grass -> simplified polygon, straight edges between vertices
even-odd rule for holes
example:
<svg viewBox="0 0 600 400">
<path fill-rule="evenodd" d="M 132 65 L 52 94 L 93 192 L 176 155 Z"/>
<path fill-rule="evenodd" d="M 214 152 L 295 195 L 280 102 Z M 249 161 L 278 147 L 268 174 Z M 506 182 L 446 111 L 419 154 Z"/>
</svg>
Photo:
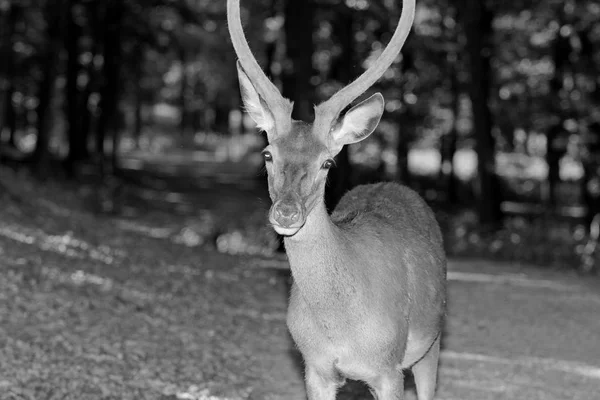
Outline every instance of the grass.
<svg viewBox="0 0 600 400">
<path fill-rule="evenodd" d="M 0 399 L 194 399 L 295 399 L 303 397 L 302 362 L 288 336 L 284 323 L 290 279 L 287 269 L 262 267 L 267 263 L 283 264 L 270 254 L 230 256 L 216 251 L 217 242 L 246 241 L 262 232 L 265 204 L 260 193 L 223 184 L 170 203 L 158 189 L 144 202 L 131 193 L 125 193 L 121 213 L 105 214 L 90 211 L 95 192 L 90 186 L 32 180 L 29 176 L 0 169 L 0 180 L 4 189 L 0 195 L 0 368 Z M 515 363 L 509 360 L 527 355 L 591 363 L 599 356 L 593 346 L 600 319 L 593 302 L 588 304 L 588 291 L 538 292 L 526 287 L 509 291 L 506 286 L 481 287 L 452 281 L 445 357 L 442 364 L 440 398 L 469 400 L 514 398 L 517 392 L 532 400 L 588 399 L 595 380 L 558 372 L 531 357 Z M 346 388 L 339 399 L 352 400 L 365 397 L 365 387 L 353 385 Z M 476 263 L 471 271 L 508 271 L 499 264 Z M 579 284 L 578 278 L 561 272 L 556 278 Z M 190 205 L 185 212 L 174 212 L 171 208 L 183 201 Z M 511 273 L 532 272 L 514 266 Z M 537 272 L 543 279 L 550 272 Z"/>
</svg>

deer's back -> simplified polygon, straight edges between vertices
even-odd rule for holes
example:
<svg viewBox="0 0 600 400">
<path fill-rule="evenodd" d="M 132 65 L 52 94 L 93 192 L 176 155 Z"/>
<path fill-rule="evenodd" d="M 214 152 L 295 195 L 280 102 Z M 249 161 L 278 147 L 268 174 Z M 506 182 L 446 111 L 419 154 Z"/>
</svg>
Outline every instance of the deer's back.
<svg viewBox="0 0 600 400">
<path fill-rule="evenodd" d="M 407 187 L 394 182 L 382 182 L 378 183 L 358 186 L 344 195 L 332 214 L 332 221 L 343 230 L 365 233 L 377 233 L 378 228 L 385 227 L 393 231 L 402 238 L 407 238 L 416 235 L 430 245 L 430 249 L 434 251 L 436 256 L 443 258 L 443 246 L 441 233 L 433 212 L 419 194 Z"/>
<path fill-rule="evenodd" d="M 421 334 L 425 334 L 424 330 L 433 334 L 441 325 L 445 300 L 446 262 L 441 232 L 433 212 L 423 199 L 414 191 L 393 181 L 359 186 L 347 193 L 341 200 L 332 214 L 332 221 L 345 232 L 359 253 L 364 255 L 363 262 L 355 264 L 355 268 L 369 268 L 368 275 L 376 296 L 387 302 L 400 298 L 410 302 L 402 309 Z M 390 282 L 396 282 L 393 289 L 389 287 Z"/>
</svg>

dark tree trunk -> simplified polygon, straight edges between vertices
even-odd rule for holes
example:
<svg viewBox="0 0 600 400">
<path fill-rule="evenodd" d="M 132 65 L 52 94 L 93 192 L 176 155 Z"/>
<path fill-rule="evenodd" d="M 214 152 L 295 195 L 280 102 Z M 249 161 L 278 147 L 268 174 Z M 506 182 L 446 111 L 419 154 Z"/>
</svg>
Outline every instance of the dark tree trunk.
<svg viewBox="0 0 600 400">
<path fill-rule="evenodd" d="M 285 0 L 285 16 L 286 56 L 289 61 L 286 65 L 283 78 L 283 95 L 294 102 L 293 118 L 311 122 L 314 117 L 313 107 L 314 101 L 314 92 L 311 78 L 313 74 L 312 58 L 314 47 L 313 38 L 315 6 L 313 0 L 300 1 L 296 0 Z"/>
<path fill-rule="evenodd" d="M 529 146 L 529 141 L 531 132 L 533 128 L 532 117 L 534 100 L 532 95 L 528 92 L 524 93 L 525 99 L 524 112 L 522 125 L 525 135 L 523 139 L 523 143 L 522 150 L 525 155 L 530 155 Z"/>
<path fill-rule="evenodd" d="M 341 53 L 333 66 L 333 79 L 339 82 L 343 85 L 347 85 L 358 76 L 357 72 L 355 56 L 354 29 L 355 19 L 353 9 L 342 5 L 339 8 L 335 21 L 333 33 L 341 48 Z M 333 210 L 341 198 L 351 187 L 352 167 L 350 162 L 348 146 L 344 146 L 336 158 L 336 166 L 329 171 L 328 179 L 328 183 L 325 194 L 325 202 L 329 211 Z"/>
<path fill-rule="evenodd" d="M 589 229 L 595 216 L 600 214 L 600 117 L 597 115 L 588 116 L 587 125 L 587 131 L 583 138 L 583 142 L 586 150 L 581 158 L 584 173 L 583 174 L 581 185 L 583 203 L 586 209 L 585 220 L 585 224 L 589 234 L 591 233 Z M 593 40 L 593 24 L 590 28 L 581 28 L 577 33 L 581 45 L 580 50 L 578 68 L 580 73 L 587 75 L 589 77 L 596 77 L 599 66 L 594 57 L 600 49 Z M 600 84 L 596 84 L 589 94 L 590 106 L 593 109 L 600 110 Z M 600 268 L 600 265 L 595 268 Z"/>
<path fill-rule="evenodd" d="M 548 174 L 547 178 L 548 188 L 548 196 L 547 201 L 549 206 L 553 208 L 557 207 L 557 191 L 560 181 L 560 159 L 564 154 L 562 140 L 563 135 L 563 121 L 561 117 L 561 120 L 549 128 L 547 133 L 546 160 L 548 167 Z"/>
<path fill-rule="evenodd" d="M 67 53 L 66 104 L 66 109 L 68 125 L 69 152 L 65 163 L 67 174 L 72 177 L 76 172 L 76 164 L 87 157 L 87 138 L 82 135 L 81 105 L 80 104 L 81 98 L 78 87 L 78 79 L 80 70 L 79 55 L 79 40 L 81 33 L 81 29 L 76 22 L 74 13 L 75 8 L 78 4 L 78 0 L 68 0 L 67 5 L 67 24 L 65 39 L 65 46 Z"/>
<path fill-rule="evenodd" d="M 267 36 L 267 41 L 265 45 L 265 49 L 266 69 L 267 74 L 277 86 L 280 81 L 280 73 L 276 74 L 275 73 L 274 67 L 276 60 L 278 41 L 278 37 L 274 35 L 270 36 Z M 269 18 L 273 18 L 277 16 L 278 12 L 278 0 L 271 0 L 268 13 Z M 267 144 L 267 135 L 261 135 L 265 147 Z M 244 126 L 242 126 L 242 130 L 244 130 Z"/>
<path fill-rule="evenodd" d="M 270 75 L 272 81 L 276 82 L 278 78 L 274 75 L 273 68 L 275 62 L 277 47 L 278 42 L 277 37 L 270 37 L 265 46 L 266 64 L 266 70 L 268 75 Z M 271 0 L 268 13 L 269 18 L 273 18 L 277 16 L 278 11 L 277 7 L 278 1 L 276 0 Z"/>
<path fill-rule="evenodd" d="M 179 51 L 179 55 L 182 69 L 179 105 L 180 107 L 180 131 L 183 141 L 192 141 L 193 131 L 191 121 L 190 103 L 193 96 L 193 86 L 190 81 L 187 71 L 187 63 L 188 55 L 186 50 L 180 47 Z"/>
<path fill-rule="evenodd" d="M 90 107 L 90 98 L 93 92 L 100 89 L 99 80 L 99 74 L 93 61 L 90 61 L 85 67 L 84 71 L 88 79 L 87 85 L 83 89 L 81 95 L 81 99 L 79 107 L 79 112 L 81 116 L 80 126 L 81 132 L 81 140 L 85 147 L 85 159 L 89 160 L 90 156 L 89 148 L 91 133 L 93 116 Z M 92 40 L 90 50 L 91 55 L 94 57 L 98 54 L 103 42 L 103 27 L 100 13 L 101 5 L 96 2 L 88 2 L 86 12 L 90 20 L 89 33 Z"/>
<path fill-rule="evenodd" d="M 214 127 L 217 132 L 225 134 L 229 133 L 229 115 L 231 111 L 230 104 L 223 97 L 228 95 L 218 94 L 215 100 L 214 109 Z"/>
<path fill-rule="evenodd" d="M 143 78 L 144 52 L 143 50 L 140 50 L 136 62 L 136 70 L 137 84 L 135 88 L 135 107 L 134 126 L 133 135 L 135 142 L 136 149 L 139 147 L 142 133 L 143 125 L 144 124 L 142 111 L 144 102 L 144 93 L 142 84 Z"/>
<path fill-rule="evenodd" d="M 461 89 L 459 77 L 460 71 L 460 60 L 459 58 L 462 36 L 457 24 L 454 29 L 450 29 L 442 19 L 440 23 L 444 37 L 450 47 L 446 55 L 446 69 L 448 73 L 447 77 L 451 96 L 452 123 L 449 131 L 444 133 L 441 138 L 440 154 L 441 158 L 440 166 L 440 178 L 445 196 L 446 203 L 449 205 L 454 205 L 458 204 L 457 182 L 454 165 L 454 158 L 457 148 L 460 111 Z M 456 20 L 458 19 L 458 8 L 451 5 L 448 9 L 448 13 Z"/>
<path fill-rule="evenodd" d="M 450 75 L 450 88 L 452 95 L 452 106 L 453 118 L 452 125 L 449 131 L 444 134 L 441 139 L 441 176 L 446 194 L 446 200 L 448 204 L 453 205 L 458 203 L 457 182 L 454 169 L 454 157 L 457 149 L 458 133 L 458 121 L 460 110 L 460 89 L 457 75 L 456 60 L 453 60 Z"/>
<path fill-rule="evenodd" d="M 6 91 L 5 107 L 4 111 L 5 115 L 3 120 L 4 126 L 0 128 L 0 133 L 3 129 L 7 129 L 9 133 L 9 139 L 8 144 L 12 147 L 16 147 L 16 127 L 17 117 L 15 108 L 12 99 L 14 92 L 14 85 L 10 83 L 7 92 Z"/>
<path fill-rule="evenodd" d="M 495 169 L 495 141 L 492 134 L 492 118 L 489 103 L 492 75 L 490 59 L 492 52 L 492 24 L 493 16 L 485 1 L 479 0 L 467 0 L 463 17 L 465 21 L 465 31 L 467 39 L 467 50 L 469 57 L 468 68 L 471 76 L 469 90 L 473 111 L 473 127 L 476 139 L 476 149 L 478 157 L 479 200 L 478 205 L 479 222 L 483 226 L 490 229 L 497 229 L 502 223 L 501 201 L 499 184 Z"/>
<path fill-rule="evenodd" d="M 594 136 L 594 142 L 587 142 L 588 147 L 589 156 L 584 159 L 582 163 L 583 169 L 583 175 L 581 180 L 582 202 L 586 209 L 584 220 L 586 229 L 588 230 L 595 216 L 600 213 L 600 128 L 600 124 L 594 124 L 591 128 L 595 130 L 591 132 Z"/>
<path fill-rule="evenodd" d="M 552 56 L 554 64 L 554 73 L 550 83 L 553 113 L 556 120 L 549 129 L 547 133 L 547 144 L 546 159 L 548 166 L 548 203 L 553 209 L 557 204 L 557 191 L 560 181 L 559 171 L 560 167 L 559 162 L 564 155 L 566 150 L 566 139 L 563 130 L 565 120 L 568 118 L 562 102 L 564 87 L 563 83 L 566 63 L 569 63 L 569 56 L 572 50 L 569 37 L 562 35 L 563 30 L 559 29 L 552 46 Z M 560 5 L 558 12 L 558 20 L 562 28 L 566 23 L 565 18 L 564 5 Z"/>
<path fill-rule="evenodd" d="M 44 175 L 48 174 L 49 152 L 48 146 L 52 125 L 52 102 L 60 57 L 60 53 L 62 44 L 62 30 L 64 10 L 64 4 L 63 0 L 56 0 L 47 2 L 47 9 L 45 10 L 47 21 L 47 33 L 48 43 L 44 57 L 44 77 L 40 84 L 38 97 L 39 101 L 37 108 L 37 139 L 35 148 L 32 157 L 35 169 L 39 174 Z"/>
<path fill-rule="evenodd" d="M 409 137 L 409 131 L 412 129 L 411 122 L 407 121 L 410 117 L 406 115 L 407 111 L 403 111 L 399 115 L 398 119 L 399 123 L 399 127 L 398 132 L 399 136 L 396 149 L 397 155 L 397 180 L 405 185 L 410 187 L 412 184 L 412 178 L 409 165 L 409 152 L 410 148 Z"/>
<path fill-rule="evenodd" d="M 402 82 L 402 87 L 400 95 L 400 99 L 402 106 L 400 111 L 397 115 L 398 130 L 397 155 L 397 180 L 408 186 L 412 186 L 412 178 L 409 166 L 409 158 L 410 145 L 416 136 L 416 120 L 412 105 L 405 101 L 407 93 L 406 89 L 409 85 L 406 84 L 406 78 L 409 72 L 414 70 L 414 57 L 410 42 L 413 41 L 409 38 L 402 51 L 402 62 L 401 66 Z"/>
<path fill-rule="evenodd" d="M 118 91 L 121 55 L 121 36 L 122 18 L 124 10 L 123 0 L 108 0 L 106 3 L 105 28 L 103 44 L 104 46 L 103 51 L 104 59 L 103 74 L 104 84 L 101 90 L 100 113 L 96 134 L 96 149 L 99 162 L 98 166 L 101 179 L 102 181 L 106 173 L 106 164 L 104 145 L 107 134 L 117 135 L 117 115 L 119 96 L 119 89 Z M 113 144 L 113 165 L 116 163 L 114 159 L 117 149 Z"/>
<path fill-rule="evenodd" d="M 397 153 L 397 180 L 410 187 L 412 184 L 412 177 L 409 166 L 409 157 L 410 145 L 415 136 L 415 128 L 416 122 L 410 105 L 403 101 L 402 102 L 402 109 L 398 114 L 397 120 L 398 122 L 398 139 L 396 151 Z"/>
<path fill-rule="evenodd" d="M 0 87 L 3 98 L 1 103 L 2 107 L 0 111 L 3 114 L 0 119 L 0 134 L 6 129 L 9 133 L 9 144 L 15 147 L 16 121 L 16 114 L 12 100 L 14 92 L 14 83 L 16 70 L 15 59 L 13 55 L 13 37 L 20 10 L 17 5 L 12 5 L 2 20 L 0 48 L 0 66 L 2 69 L 0 72 Z"/>
</svg>

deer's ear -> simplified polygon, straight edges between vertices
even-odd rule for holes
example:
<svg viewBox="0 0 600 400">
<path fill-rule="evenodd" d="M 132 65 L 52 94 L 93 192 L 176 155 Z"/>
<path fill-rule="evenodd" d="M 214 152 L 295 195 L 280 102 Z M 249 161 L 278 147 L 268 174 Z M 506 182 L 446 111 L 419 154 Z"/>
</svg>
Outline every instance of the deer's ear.
<svg viewBox="0 0 600 400">
<path fill-rule="evenodd" d="M 376 93 L 367 99 L 353 107 L 344 115 L 342 119 L 337 125 L 332 132 L 332 138 L 335 144 L 341 147 L 344 145 L 355 143 L 361 141 L 369 136 L 375 129 L 379 123 L 384 110 L 384 101 L 383 97 L 380 93 Z"/>
<path fill-rule="evenodd" d="M 240 84 L 241 94 L 245 109 L 256 124 L 259 129 L 268 132 L 274 128 L 274 119 L 271 113 L 242 68 L 238 60 L 237 65 L 238 75 Z"/>
</svg>

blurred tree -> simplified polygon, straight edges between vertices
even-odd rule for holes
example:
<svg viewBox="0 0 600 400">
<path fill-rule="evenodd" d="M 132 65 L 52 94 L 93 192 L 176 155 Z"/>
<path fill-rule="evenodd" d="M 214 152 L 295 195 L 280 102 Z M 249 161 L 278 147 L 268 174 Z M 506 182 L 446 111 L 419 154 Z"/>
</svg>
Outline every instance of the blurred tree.
<svg viewBox="0 0 600 400">
<path fill-rule="evenodd" d="M 314 89 L 311 79 L 313 75 L 313 55 L 314 45 L 313 40 L 315 9 L 314 0 L 306 0 L 302 2 L 293 0 L 285 0 L 284 12 L 285 18 L 284 32 L 285 36 L 286 60 L 284 64 L 282 80 L 284 97 L 291 99 L 294 103 L 293 118 L 300 120 L 309 121 L 313 119 Z"/>
<path fill-rule="evenodd" d="M 452 119 L 450 125 L 450 129 L 443 133 L 440 139 L 440 154 L 441 158 L 440 163 L 440 178 L 443 182 L 443 189 L 445 193 L 446 202 L 450 205 L 458 203 L 457 180 L 455 173 L 454 158 L 457 149 L 460 111 L 461 107 L 461 87 L 460 76 L 463 68 L 460 57 L 463 44 L 464 38 L 457 22 L 458 7 L 449 4 L 444 15 L 440 20 L 442 36 L 445 43 L 446 54 L 445 59 L 447 74 L 446 82 L 450 95 L 450 103 L 449 107 L 452 114 Z"/>
<path fill-rule="evenodd" d="M 145 46 L 140 45 L 136 47 L 135 56 L 136 54 L 136 60 L 134 64 L 134 75 L 135 87 L 134 92 L 135 102 L 134 107 L 135 111 L 133 132 L 133 136 L 136 148 L 139 147 L 144 122 L 143 117 L 143 107 L 145 99 L 147 95 L 144 90 L 144 68 L 146 51 L 145 53 Z"/>
<path fill-rule="evenodd" d="M 465 12 L 460 14 L 464 22 L 467 41 L 466 49 L 468 53 L 469 61 L 468 66 L 471 77 L 469 85 L 469 93 L 471 100 L 473 112 L 473 127 L 476 140 L 476 148 L 478 159 L 478 179 L 479 199 L 478 203 L 479 221 L 482 226 L 494 229 L 500 226 L 502 221 L 501 202 L 501 197 L 495 163 L 495 141 L 492 133 L 493 123 L 489 104 L 492 81 L 492 74 L 490 61 L 492 53 L 492 29 L 493 13 L 486 1 L 478 0 L 468 0 L 465 5 Z"/>
<path fill-rule="evenodd" d="M 586 211 L 584 222 L 588 230 L 595 216 L 600 214 L 600 77 L 597 73 L 600 69 L 600 37 L 598 33 L 600 13 L 600 7 L 593 2 L 581 2 L 576 5 L 580 18 L 574 22 L 572 32 L 577 49 L 577 60 L 574 67 L 577 74 L 575 80 L 576 86 L 582 98 L 583 106 L 579 108 L 582 115 L 580 127 L 581 137 L 581 146 L 580 155 L 583 173 L 581 181 L 582 198 Z"/>
<path fill-rule="evenodd" d="M 270 0 L 268 4 L 267 19 L 266 17 L 265 26 L 266 30 L 265 39 L 266 44 L 265 49 L 266 69 L 268 74 L 270 74 L 271 79 L 276 85 L 279 79 L 280 66 L 276 65 L 277 61 L 278 36 L 279 26 L 278 21 L 280 12 L 278 8 L 279 2 L 278 0 Z"/>
<path fill-rule="evenodd" d="M 21 10 L 20 5 L 9 2 L 2 2 L 2 19 L 0 25 L 0 67 L 1 91 L 2 99 L 0 102 L 0 140 L 4 130 L 7 130 L 9 135 L 9 144 L 14 147 L 15 145 L 16 123 L 16 115 L 12 99 L 14 94 L 16 69 L 16 63 L 17 57 L 14 56 L 13 51 L 15 29 Z"/>
<path fill-rule="evenodd" d="M 339 54 L 333 59 L 331 67 L 331 78 L 339 83 L 343 86 L 348 84 L 358 76 L 357 65 L 355 53 L 354 33 L 356 29 L 355 18 L 355 10 L 347 6 L 346 2 L 335 3 L 333 10 L 335 17 L 333 24 L 332 37 L 339 44 Z M 325 202 L 328 209 L 332 211 L 346 191 L 350 189 L 351 183 L 352 167 L 350 163 L 348 146 L 344 146 L 335 159 L 336 163 L 335 167 L 331 169 L 328 175 L 328 183 L 325 194 Z"/>
<path fill-rule="evenodd" d="M 116 169 L 119 133 L 118 119 L 119 87 L 119 81 L 121 58 L 121 38 L 124 10 L 124 0 L 107 0 L 105 4 L 104 16 L 103 49 L 102 86 L 100 91 L 101 97 L 99 106 L 100 112 L 97 124 L 96 139 L 96 148 L 100 176 L 103 177 L 106 171 L 105 158 L 105 140 L 108 134 L 112 135 L 113 140 L 112 157 L 112 168 Z"/>
<path fill-rule="evenodd" d="M 567 148 L 566 122 L 569 118 L 569 92 L 564 86 L 570 57 L 573 50 L 571 44 L 571 30 L 567 24 L 567 15 L 573 8 L 573 4 L 568 1 L 557 6 L 557 17 L 558 25 L 555 31 L 555 37 L 552 43 L 552 58 L 554 66 L 554 73 L 550 82 L 552 111 L 554 116 L 552 123 L 547 131 L 546 161 L 548 165 L 548 204 L 554 208 L 557 204 L 557 188 L 560 181 L 560 160 L 565 155 Z"/>
<path fill-rule="evenodd" d="M 190 110 L 191 95 L 193 94 L 193 86 L 191 85 L 188 64 L 188 51 L 183 44 L 179 43 L 178 45 L 179 57 L 181 65 L 180 94 L 179 104 L 180 110 L 180 129 L 183 140 L 190 140 L 192 135 L 192 130 Z"/>
<path fill-rule="evenodd" d="M 65 8 L 65 0 L 47 0 L 44 8 L 45 20 L 45 29 L 47 41 L 43 58 L 43 77 L 39 87 L 37 113 L 37 138 L 35 148 L 31 157 L 38 174 L 47 175 L 49 165 L 50 157 L 48 145 L 50 140 L 53 126 L 52 103 L 56 81 L 59 70 L 59 64 L 64 32 Z"/>
<path fill-rule="evenodd" d="M 80 13 L 83 7 L 80 0 L 67 0 L 66 8 L 67 18 L 65 41 L 65 47 L 67 55 L 66 84 L 66 114 L 68 122 L 68 135 L 69 149 L 65 164 L 68 175 L 73 176 L 76 170 L 75 164 L 79 161 L 86 159 L 88 155 L 87 146 L 87 135 L 89 131 L 83 127 L 83 121 L 82 116 L 86 112 L 81 105 L 83 99 L 79 89 L 79 82 L 81 67 L 79 60 L 81 52 L 79 46 L 79 40 L 82 34 L 82 28 L 79 24 L 81 17 Z"/>
<path fill-rule="evenodd" d="M 99 2 L 92 1 L 83 3 L 86 17 L 85 37 L 87 44 L 77 56 L 82 60 L 79 70 L 78 78 L 83 78 L 83 85 L 81 80 L 77 79 L 77 88 L 79 92 L 80 99 L 76 108 L 79 120 L 74 119 L 75 126 L 81 130 L 72 132 L 69 126 L 69 140 L 75 143 L 70 143 L 69 148 L 74 148 L 75 154 L 69 154 L 66 165 L 67 170 L 76 171 L 76 163 L 90 158 L 89 145 L 92 138 L 92 127 L 94 120 L 92 101 L 93 96 L 98 93 L 101 83 L 101 77 L 98 60 L 101 58 L 103 21 L 102 6 Z"/>
<path fill-rule="evenodd" d="M 406 77 L 416 77 L 414 61 L 414 51 L 411 45 L 414 39 L 408 39 L 402 53 L 401 73 L 403 84 L 399 98 L 400 100 L 400 109 L 397 113 L 398 133 L 397 147 L 396 151 L 397 155 L 397 177 L 399 181 L 408 186 L 412 186 L 412 179 L 409 164 L 409 156 L 410 146 L 416 136 L 416 127 L 419 122 L 414 109 L 414 94 L 411 89 L 415 85 Z"/>
<path fill-rule="evenodd" d="M 416 131 L 419 120 L 415 106 L 417 98 L 414 92 L 418 83 L 419 77 L 415 70 L 415 54 L 414 43 L 420 39 L 414 32 L 408 38 L 402 50 L 401 56 L 400 73 L 400 85 L 399 102 L 400 108 L 396 114 L 398 129 L 398 135 L 396 151 L 397 159 L 397 179 L 404 184 L 408 186 L 412 186 L 412 179 L 409 164 L 409 156 L 410 146 L 417 136 Z M 404 0 L 397 0 L 397 7 L 400 11 Z M 390 27 L 390 32 L 396 27 Z"/>
</svg>

